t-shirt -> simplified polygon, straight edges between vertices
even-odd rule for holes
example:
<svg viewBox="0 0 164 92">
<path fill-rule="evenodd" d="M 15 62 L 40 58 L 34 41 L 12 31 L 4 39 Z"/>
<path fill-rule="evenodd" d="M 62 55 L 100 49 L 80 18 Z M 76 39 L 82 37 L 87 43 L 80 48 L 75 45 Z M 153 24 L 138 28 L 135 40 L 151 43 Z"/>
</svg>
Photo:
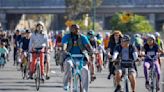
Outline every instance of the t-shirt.
<svg viewBox="0 0 164 92">
<path fill-rule="evenodd" d="M 25 37 L 24 36 L 21 40 L 22 48 L 24 50 L 28 50 L 29 46 L 29 43 L 30 39 L 28 39 Z"/>
<path fill-rule="evenodd" d="M 122 55 L 122 60 L 129 60 L 129 48 L 122 48 L 122 53 L 121 51 Z"/>
<path fill-rule="evenodd" d="M 0 53 L 3 54 L 7 54 L 8 52 L 8 50 L 4 47 L 0 47 Z"/>
<path fill-rule="evenodd" d="M 145 54 L 148 56 L 152 56 L 150 57 L 156 56 L 159 48 L 160 47 L 156 44 L 152 47 L 150 48 L 148 44 L 145 44 L 144 46 Z M 147 57 L 146 59 L 148 59 Z"/>
<path fill-rule="evenodd" d="M 73 39 L 73 46 L 70 51 L 71 54 L 82 54 L 81 50 L 77 43 L 77 36 L 71 36 L 71 34 L 66 34 L 62 39 L 62 44 L 68 44 L 69 40 Z M 85 35 L 81 35 L 81 38 L 80 38 L 82 42 L 83 45 L 90 44 L 89 41 Z M 72 37 L 72 38 L 71 39 L 71 37 Z"/>
<path fill-rule="evenodd" d="M 21 35 L 18 35 L 14 34 L 13 38 L 14 38 L 16 46 L 17 48 L 19 46 L 21 39 Z"/>
</svg>

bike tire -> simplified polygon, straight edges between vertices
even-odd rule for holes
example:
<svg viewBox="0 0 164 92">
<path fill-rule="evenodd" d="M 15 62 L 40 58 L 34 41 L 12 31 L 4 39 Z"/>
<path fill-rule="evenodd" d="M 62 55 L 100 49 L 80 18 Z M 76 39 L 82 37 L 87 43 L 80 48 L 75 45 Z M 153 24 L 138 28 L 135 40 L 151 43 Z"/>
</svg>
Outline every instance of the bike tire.
<svg viewBox="0 0 164 92">
<path fill-rule="evenodd" d="M 125 79 L 125 92 L 129 92 L 128 81 L 128 79 Z"/>
<path fill-rule="evenodd" d="M 74 80 L 74 92 L 83 92 L 83 89 L 80 75 L 76 74 L 78 75 L 75 75 Z"/>
<path fill-rule="evenodd" d="M 38 91 L 40 87 L 40 80 L 41 74 L 40 67 L 39 63 L 36 67 L 36 75 L 35 82 L 36 90 Z"/>
</svg>

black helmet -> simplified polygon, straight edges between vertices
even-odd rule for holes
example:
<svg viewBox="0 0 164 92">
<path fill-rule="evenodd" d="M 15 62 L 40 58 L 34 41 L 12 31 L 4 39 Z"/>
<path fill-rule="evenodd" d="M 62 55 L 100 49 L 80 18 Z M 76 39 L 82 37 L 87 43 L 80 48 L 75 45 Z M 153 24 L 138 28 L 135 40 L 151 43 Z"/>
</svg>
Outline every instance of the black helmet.
<svg viewBox="0 0 164 92">
<path fill-rule="evenodd" d="M 70 27 L 76 29 L 80 29 L 80 28 L 78 24 L 74 24 Z"/>
<path fill-rule="evenodd" d="M 87 32 L 87 35 L 93 35 L 91 36 L 95 35 L 95 32 L 93 30 L 91 30 Z"/>
<path fill-rule="evenodd" d="M 130 41 L 130 36 L 129 35 L 125 35 L 122 37 L 122 41 Z"/>
<path fill-rule="evenodd" d="M 26 30 L 26 33 L 30 33 L 30 30 Z"/>
</svg>

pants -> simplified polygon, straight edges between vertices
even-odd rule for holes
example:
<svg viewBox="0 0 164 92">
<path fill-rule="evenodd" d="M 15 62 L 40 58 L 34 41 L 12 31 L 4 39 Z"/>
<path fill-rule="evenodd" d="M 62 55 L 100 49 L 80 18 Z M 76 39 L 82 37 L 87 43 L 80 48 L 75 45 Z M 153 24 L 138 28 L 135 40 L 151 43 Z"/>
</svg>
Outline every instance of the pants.
<svg viewBox="0 0 164 92">
<path fill-rule="evenodd" d="M 30 70 L 32 74 L 35 72 L 35 68 L 37 61 L 37 55 L 38 54 L 34 53 L 32 55 L 32 61 L 30 66 Z M 44 53 L 41 52 L 39 56 L 40 56 L 40 61 L 41 71 L 41 75 L 44 75 Z"/>
<path fill-rule="evenodd" d="M 143 67 L 144 65 L 144 73 L 146 81 L 148 81 L 148 71 L 146 70 L 150 69 L 151 65 L 150 66 L 150 61 L 145 61 Z M 160 75 L 161 71 L 160 70 L 160 66 L 158 60 L 157 60 L 153 63 L 155 63 L 155 68 L 157 73 L 158 79 L 159 81 L 160 79 Z"/>
<path fill-rule="evenodd" d="M 84 66 L 83 66 L 81 75 L 82 77 L 82 82 L 83 92 L 88 92 L 89 86 L 89 80 L 90 76 L 89 78 L 89 72 L 87 64 Z M 73 65 L 73 61 L 70 59 L 66 59 L 64 65 L 65 74 L 64 77 L 64 86 L 68 86 L 69 79 L 71 78 L 71 68 Z"/>
<path fill-rule="evenodd" d="M 17 48 L 14 48 L 13 59 L 14 57 L 14 64 L 16 64 L 16 58 Z"/>
<path fill-rule="evenodd" d="M 115 69 L 114 65 L 112 64 L 114 63 L 109 61 L 109 66 L 108 66 L 110 74 L 113 74 L 114 76 Z"/>
</svg>

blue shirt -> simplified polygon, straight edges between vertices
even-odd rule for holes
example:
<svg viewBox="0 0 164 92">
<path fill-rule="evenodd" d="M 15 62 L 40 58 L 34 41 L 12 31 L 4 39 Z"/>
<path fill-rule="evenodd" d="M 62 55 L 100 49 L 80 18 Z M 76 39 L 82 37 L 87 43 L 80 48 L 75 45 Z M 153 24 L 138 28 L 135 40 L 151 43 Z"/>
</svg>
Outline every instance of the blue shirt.
<svg viewBox="0 0 164 92">
<path fill-rule="evenodd" d="M 66 34 L 62 39 L 62 44 L 68 44 L 69 40 L 74 39 L 76 40 L 73 40 L 73 46 L 70 51 L 71 54 L 82 54 L 82 53 L 79 46 L 78 47 L 77 41 L 77 37 L 75 36 L 71 36 L 71 34 Z M 80 38 L 82 42 L 83 45 L 90 44 L 88 39 L 85 35 L 81 35 L 81 38 Z"/>
</svg>

